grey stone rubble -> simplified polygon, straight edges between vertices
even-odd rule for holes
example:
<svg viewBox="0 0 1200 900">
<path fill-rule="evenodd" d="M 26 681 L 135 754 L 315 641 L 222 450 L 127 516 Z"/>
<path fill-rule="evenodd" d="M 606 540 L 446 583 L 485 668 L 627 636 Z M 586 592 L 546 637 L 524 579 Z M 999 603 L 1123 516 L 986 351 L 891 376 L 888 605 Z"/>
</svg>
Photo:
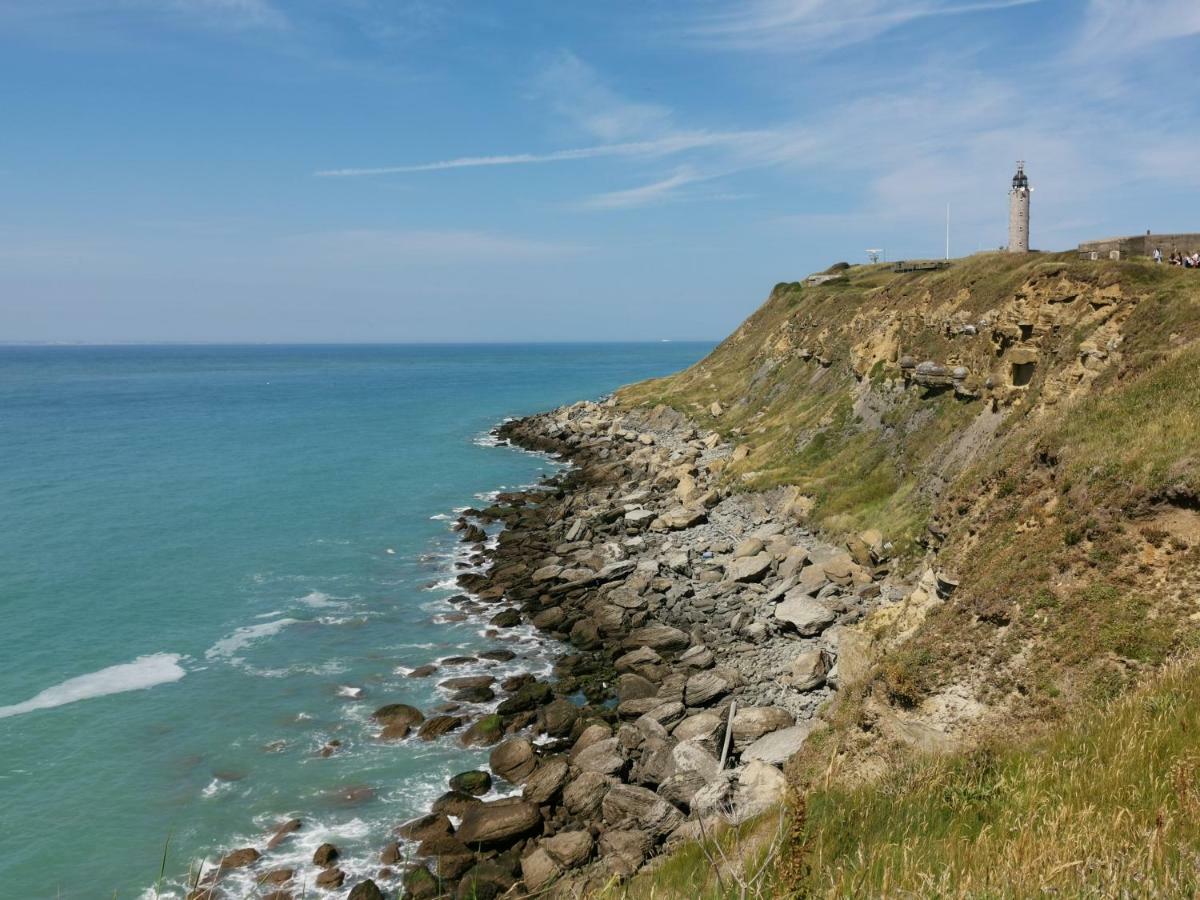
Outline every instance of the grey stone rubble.
<svg viewBox="0 0 1200 900">
<path fill-rule="evenodd" d="M 558 454 L 574 464 L 538 490 L 501 495 L 487 510 L 469 510 L 455 527 L 492 565 L 459 576 L 463 606 L 492 612 L 498 628 L 523 619 L 569 645 L 548 683 L 523 675 L 501 683 L 452 679 L 451 688 L 503 695 L 496 712 L 469 722 L 450 716 L 429 717 L 404 704 L 388 704 L 374 714 L 384 737 L 451 732 L 468 746 L 492 746 L 490 773 L 461 773 L 427 816 L 405 824 L 383 849 L 379 881 L 403 884 L 405 897 L 588 896 L 615 877 L 629 877 L 666 849 L 726 822 L 745 820 L 782 803 L 786 784 L 781 768 L 820 724 L 813 715 L 837 685 L 837 626 L 859 620 L 877 599 L 887 570 L 887 547 L 870 532 L 841 549 L 825 544 L 798 524 L 787 491 L 726 494 L 719 475 L 736 449 L 666 407 L 629 412 L 608 403 L 587 402 L 503 425 L 497 436 L 523 447 Z M 478 541 L 481 524 L 505 523 L 493 546 Z M 217 898 L 213 885 L 192 900 Z M 719 765 L 728 737 L 729 763 Z"/>
</svg>

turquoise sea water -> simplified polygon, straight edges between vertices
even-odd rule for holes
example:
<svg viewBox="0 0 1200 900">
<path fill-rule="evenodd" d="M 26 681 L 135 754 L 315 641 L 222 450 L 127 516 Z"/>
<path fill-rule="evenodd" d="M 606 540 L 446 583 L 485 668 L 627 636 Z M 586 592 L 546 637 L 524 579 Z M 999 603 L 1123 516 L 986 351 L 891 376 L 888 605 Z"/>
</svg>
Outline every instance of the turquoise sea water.
<svg viewBox="0 0 1200 900">
<path fill-rule="evenodd" d="M 379 744 L 366 717 L 384 702 L 442 703 L 435 679 L 407 679 L 408 668 L 441 658 L 507 645 L 519 658 L 487 671 L 502 674 L 546 665 L 548 649 L 529 631 L 488 639 L 479 622 L 442 622 L 459 546 L 448 529 L 451 512 L 498 488 L 528 484 L 555 466 L 551 461 L 480 440 L 501 419 L 608 392 L 620 384 L 680 369 L 704 355 L 706 344 L 483 346 L 0 348 L 0 835 L 0 897 L 148 897 L 169 836 L 168 875 L 181 873 L 206 852 L 262 840 L 270 824 L 297 814 L 310 825 L 271 865 L 300 862 L 324 839 L 343 847 L 351 873 L 372 873 L 386 833 L 444 791 L 446 777 L 487 757 L 459 749 L 456 742 Z M 317 752 L 333 738 L 343 746 L 327 759 Z"/>
</svg>

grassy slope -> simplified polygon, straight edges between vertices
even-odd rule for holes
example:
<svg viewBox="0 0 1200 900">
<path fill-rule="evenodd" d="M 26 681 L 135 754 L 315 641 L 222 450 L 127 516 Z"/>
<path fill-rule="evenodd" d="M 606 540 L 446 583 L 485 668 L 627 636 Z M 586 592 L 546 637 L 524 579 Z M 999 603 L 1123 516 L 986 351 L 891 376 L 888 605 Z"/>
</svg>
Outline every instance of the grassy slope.
<svg viewBox="0 0 1200 900">
<path fill-rule="evenodd" d="M 810 519 L 831 535 L 877 526 L 901 550 L 900 568 L 920 568 L 931 554 L 962 581 L 953 598 L 933 611 L 910 639 L 883 654 L 864 683 L 842 693 L 825 736 L 792 768 L 803 790 L 819 775 L 833 780 L 807 797 L 808 842 L 792 848 L 807 887 L 819 893 L 1004 896 L 1036 893 L 1036 878 L 1077 886 L 1121 883 L 1137 893 L 1136 871 L 1165 888 L 1183 885 L 1183 848 L 1200 851 L 1197 835 L 1171 817 L 1193 796 L 1170 780 L 1190 779 L 1200 742 L 1185 722 L 1174 730 L 1122 695 L 1172 658 L 1195 650 L 1200 552 L 1200 275 L 1142 263 L 1082 262 L 1064 256 L 974 257 L 938 274 L 897 275 L 878 267 L 855 267 L 844 284 L 811 288 L 780 284 L 763 307 L 703 361 L 684 373 L 626 389 L 624 402 L 670 404 L 749 447 L 750 455 L 726 475 L 734 488 L 794 484 L 815 501 Z M 933 699 L 952 689 L 978 702 L 987 728 L 1043 743 L 995 753 L 916 762 L 913 750 L 885 744 L 876 726 L 879 704 L 919 718 Z M 968 385 L 988 400 L 957 400 L 952 392 L 889 389 L 904 354 L 971 369 Z M 1034 347 L 1039 361 L 1033 381 L 1021 390 L 1008 387 L 1008 355 L 1018 347 Z M 877 785 L 862 785 L 863 768 L 846 763 L 865 754 L 900 766 Z M 1185 670 L 1175 670 L 1148 704 L 1173 703 Z M 983 877 L 989 866 L 1013 871 L 1012 892 Z M 996 427 L 978 432 L 992 398 L 1003 415 Z M 1104 794 L 1089 798 L 1082 785 L 1093 770 Z M 964 321 L 986 324 L 975 337 L 955 333 Z M 1111 867 L 1095 855 L 1111 848 Z"/>
<path fill-rule="evenodd" d="M 1099 716 L 1087 717 L 1019 748 L 1000 740 L 961 755 L 914 760 L 870 786 L 817 788 L 808 794 L 796 855 L 796 891 L 805 895 L 847 897 L 992 897 L 1077 896 L 1191 897 L 1200 891 L 1200 666 L 1194 663 L 1172 665 L 1146 686 L 1109 705 Z"/>
</svg>

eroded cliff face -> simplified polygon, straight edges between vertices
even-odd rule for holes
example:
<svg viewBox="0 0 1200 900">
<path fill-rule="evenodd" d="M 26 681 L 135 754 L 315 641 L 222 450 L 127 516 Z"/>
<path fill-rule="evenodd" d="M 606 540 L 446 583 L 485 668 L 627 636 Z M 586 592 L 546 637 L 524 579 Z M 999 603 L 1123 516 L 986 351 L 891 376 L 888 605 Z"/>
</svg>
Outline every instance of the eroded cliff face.
<svg viewBox="0 0 1200 900">
<path fill-rule="evenodd" d="M 709 357 L 680 375 L 635 386 L 620 395 L 624 405 L 669 404 L 739 446 L 722 476 L 724 489 L 757 491 L 785 485 L 798 495 L 789 509 L 831 539 L 856 541 L 863 531 L 879 532 L 899 559 L 892 593 L 862 622 L 832 635 L 843 692 L 828 714 L 842 724 L 831 737 L 865 774 L 883 766 L 879 743 L 942 749 L 970 740 L 987 727 L 1044 721 L 1081 702 L 1119 692 L 1191 640 L 1200 554 L 1200 465 L 1192 448 L 1200 430 L 1200 275 L 1144 263 L 1083 262 L 1066 257 L 989 255 L 962 260 L 939 273 L 897 274 L 882 266 L 851 268 L 846 279 L 816 287 L 784 284 Z"/>
</svg>

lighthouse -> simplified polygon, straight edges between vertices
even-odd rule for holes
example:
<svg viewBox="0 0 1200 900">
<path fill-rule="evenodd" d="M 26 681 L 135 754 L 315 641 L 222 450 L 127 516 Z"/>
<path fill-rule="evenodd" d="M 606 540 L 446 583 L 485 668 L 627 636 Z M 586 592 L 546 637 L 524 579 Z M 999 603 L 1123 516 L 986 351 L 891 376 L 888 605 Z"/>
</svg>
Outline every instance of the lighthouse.
<svg viewBox="0 0 1200 900">
<path fill-rule="evenodd" d="M 1024 253 L 1029 251 L 1030 203 L 1030 192 L 1029 181 L 1024 171 L 1024 161 L 1018 161 L 1016 173 L 1013 178 L 1010 194 L 1008 249 L 1009 253 Z"/>
</svg>

